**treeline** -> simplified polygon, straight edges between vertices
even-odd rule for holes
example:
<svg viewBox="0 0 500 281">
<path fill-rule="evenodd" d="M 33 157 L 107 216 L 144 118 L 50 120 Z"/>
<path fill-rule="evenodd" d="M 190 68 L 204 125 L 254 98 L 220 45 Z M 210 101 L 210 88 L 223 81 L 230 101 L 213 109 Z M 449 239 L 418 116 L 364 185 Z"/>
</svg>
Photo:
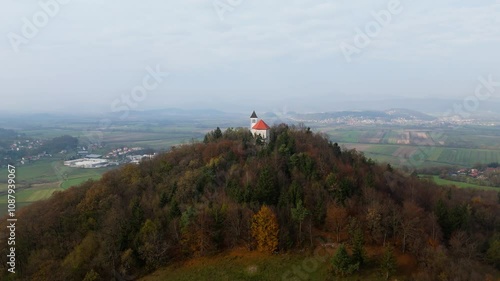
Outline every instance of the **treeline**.
<svg viewBox="0 0 500 281">
<path fill-rule="evenodd" d="M 53 154 L 58 153 L 64 150 L 71 152 L 75 152 L 78 146 L 79 141 L 78 138 L 67 135 L 63 135 L 46 141 L 37 149 L 37 152 L 45 152 L 49 154 Z"/>
<path fill-rule="evenodd" d="M 474 176 L 470 176 L 470 169 L 465 169 L 465 172 L 460 173 L 459 170 L 463 169 L 463 167 L 457 166 L 449 166 L 433 167 L 421 168 L 413 172 L 417 174 L 428 175 L 436 175 L 443 179 L 459 182 L 463 182 L 483 186 L 500 187 L 500 174 L 499 163 L 495 162 L 491 163 L 485 164 L 478 163 L 473 165 L 472 169 L 477 169 L 479 173 Z"/>
<path fill-rule="evenodd" d="M 493 266 L 500 267 L 499 205 L 496 192 L 443 188 L 429 182 L 406 176 L 388 166 L 381 166 L 354 150 L 341 150 L 338 144 L 329 142 L 326 136 L 306 129 L 279 125 L 271 128 L 271 136 L 267 143 L 255 140 L 247 129 L 229 129 L 223 132 L 219 129 L 209 133 L 203 142 L 175 147 L 170 151 L 140 165 L 129 165 L 107 173 L 98 181 L 90 181 L 25 208 L 18 213 L 16 245 L 17 275 L 7 275 L 6 262 L 0 265 L 2 280 L 133 280 L 163 265 L 197 256 L 207 256 L 242 245 L 250 250 L 283 251 L 316 246 L 313 238 L 318 235 L 342 244 L 345 252 L 339 252 L 332 261 L 332 275 L 364 270 L 367 259 L 366 246 L 386 246 L 386 277 L 394 272 L 392 251 L 410 255 L 418 262 L 418 268 L 412 275 L 413 280 L 483 280 L 498 273 Z M 0 244 L 4 256 L 8 255 L 6 237 L 2 237 Z M 5 229 L 4 219 L 0 226 Z"/>
</svg>

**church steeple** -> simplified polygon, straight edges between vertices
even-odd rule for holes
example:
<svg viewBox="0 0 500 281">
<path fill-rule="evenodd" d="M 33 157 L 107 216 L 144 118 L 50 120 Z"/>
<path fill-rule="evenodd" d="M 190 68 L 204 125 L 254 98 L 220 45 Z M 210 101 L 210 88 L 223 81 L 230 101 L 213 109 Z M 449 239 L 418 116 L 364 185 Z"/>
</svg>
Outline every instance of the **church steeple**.
<svg viewBox="0 0 500 281">
<path fill-rule="evenodd" d="M 257 115 L 256 114 L 254 110 L 252 114 L 250 117 L 251 125 L 250 123 L 250 128 L 251 130 L 256 123 L 257 123 L 258 119 Z"/>
</svg>

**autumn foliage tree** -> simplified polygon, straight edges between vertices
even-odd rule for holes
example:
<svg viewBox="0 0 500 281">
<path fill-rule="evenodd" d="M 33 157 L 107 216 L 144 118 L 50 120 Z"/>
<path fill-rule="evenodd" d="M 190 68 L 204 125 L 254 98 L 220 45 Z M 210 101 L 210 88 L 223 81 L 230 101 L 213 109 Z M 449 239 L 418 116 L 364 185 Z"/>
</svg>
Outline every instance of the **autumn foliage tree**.
<svg viewBox="0 0 500 281">
<path fill-rule="evenodd" d="M 277 218 L 273 211 L 267 206 L 263 205 L 258 213 L 253 216 L 251 228 L 253 238 L 254 238 L 257 243 L 257 248 L 259 251 L 271 253 L 277 249 L 278 243 L 279 226 Z"/>
</svg>

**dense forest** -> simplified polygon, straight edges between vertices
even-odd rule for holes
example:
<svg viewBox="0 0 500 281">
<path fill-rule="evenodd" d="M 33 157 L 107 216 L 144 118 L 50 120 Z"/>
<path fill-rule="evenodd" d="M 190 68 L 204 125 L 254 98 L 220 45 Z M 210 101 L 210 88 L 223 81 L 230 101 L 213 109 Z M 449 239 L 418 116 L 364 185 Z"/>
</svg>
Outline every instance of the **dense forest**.
<svg viewBox="0 0 500 281">
<path fill-rule="evenodd" d="M 78 138 L 73 137 L 68 135 L 64 135 L 62 136 L 53 138 L 44 142 L 42 146 L 38 149 L 38 152 L 46 152 L 44 153 L 54 154 L 59 152 L 63 150 L 71 151 L 72 152 L 76 150 L 78 146 Z"/>
<path fill-rule="evenodd" d="M 279 125 L 271 128 L 271 136 L 267 143 L 253 137 L 247 129 L 215 130 L 207 134 L 203 142 L 176 146 L 170 151 L 138 165 L 130 165 L 108 172 L 98 181 L 91 181 L 55 194 L 48 200 L 36 203 L 19 211 L 16 232 L 17 274 L 8 274 L 6 262 L 0 264 L 2 280 L 133 280 L 164 265 L 201 256 L 208 256 L 237 247 L 279 253 L 316 247 L 318 236 L 341 245 L 330 263 L 332 276 L 344 276 L 354 271 L 362 271 L 366 260 L 368 246 L 386 249 L 380 268 L 386 268 L 386 278 L 395 271 L 392 251 L 413 256 L 418 267 L 407 276 L 411 280 L 486 280 L 496 278 L 500 267 L 500 208 L 497 192 L 442 187 L 404 174 L 388 165 L 378 164 L 355 150 L 343 150 L 324 135 L 312 132 L 307 128 Z M 8 253 L 7 238 L 2 230 L 0 248 L 4 258 Z M 6 229 L 4 218 L 0 227 Z"/>
</svg>

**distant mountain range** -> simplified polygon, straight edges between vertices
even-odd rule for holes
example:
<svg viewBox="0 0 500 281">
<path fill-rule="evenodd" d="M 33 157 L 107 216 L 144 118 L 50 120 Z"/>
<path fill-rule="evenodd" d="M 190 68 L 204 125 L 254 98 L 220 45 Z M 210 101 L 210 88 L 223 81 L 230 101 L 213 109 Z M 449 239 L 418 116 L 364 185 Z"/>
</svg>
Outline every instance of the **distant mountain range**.
<svg viewBox="0 0 500 281">
<path fill-rule="evenodd" d="M 288 115 L 293 119 L 312 120 L 324 120 L 348 118 L 365 119 L 379 120 L 388 121 L 397 119 L 412 120 L 416 120 L 431 121 L 436 119 L 436 118 L 426 114 L 412 110 L 404 109 L 388 109 L 390 110 L 380 111 L 369 110 L 363 111 L 340 111 L 336 112 L 314 113 L 302 114 L 293 112 Z"/>
<path fill-rule="evenodd" d="M 246 126 L 251 112 L 255 109 L 258 116 L 270 124 L 281 123 L 313 122 L 330 123 L 348 123 L 351 119 L 366 124 L 374 123 L 397 122 L 402 123 L 415 121 L 430 122 L 439 120 L 445 111 L 453 111 L 455 102 L 447 101 L 438 101 L 432 103 L 434 108 L 439 107 L 443 108 L 440 114 L 434 113 L 424 113 L 420 111 L 403 107 L 379 110 L 372 109 L 368 110 L 334 110 L 323 112 L 314 111 L 305 113 L 293 111 L 280 112 L 276 111 L 267 111 L 257 108 L 251 108 L 244 112 L 240 109 L 230 108 L 233 112 L 207 108 L 203 109 L 192 109 L 170 108 L 138 111 L 134 110 L 111 112 L 104 112 L 99 114 L 41 113 L 25 114 L 17 116 L 12 115 L 0 116 L 0 127 L 10 127 L 14 123 L 21 124 L 20 128 L 36 124 L 32 123 L 50 123 L 54 125 L 64 123 L 84 123 L 105 120 L 110 120 L 117 123 L 128 122 L 143 122 L 154 121 L 191 123 L 201 122 L 209 124 L 218 124 L 222 127 L 234 126 L 232 127 Z M 468 118 L 479 120 L 500 121 L 500 104 L 492 102 L 482 102 L 479 106 L 483 109 L 492 109 L 488 111 L 469 112 Z"/>
</svg>

